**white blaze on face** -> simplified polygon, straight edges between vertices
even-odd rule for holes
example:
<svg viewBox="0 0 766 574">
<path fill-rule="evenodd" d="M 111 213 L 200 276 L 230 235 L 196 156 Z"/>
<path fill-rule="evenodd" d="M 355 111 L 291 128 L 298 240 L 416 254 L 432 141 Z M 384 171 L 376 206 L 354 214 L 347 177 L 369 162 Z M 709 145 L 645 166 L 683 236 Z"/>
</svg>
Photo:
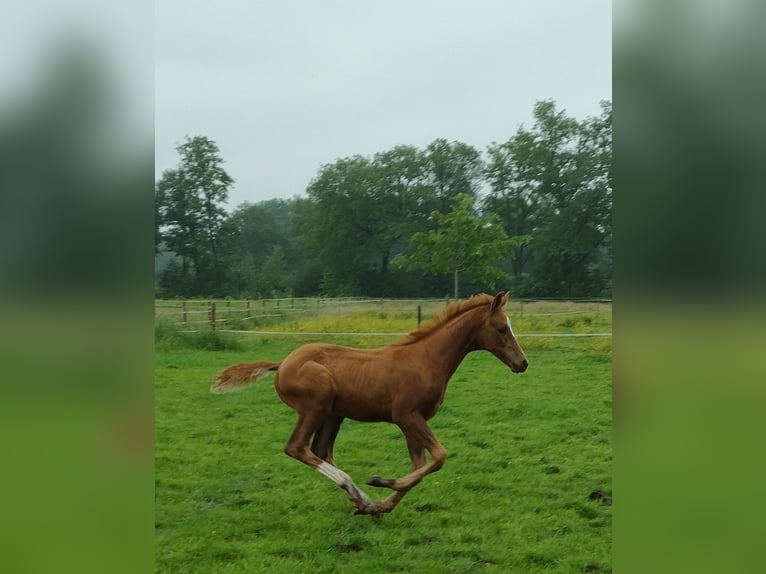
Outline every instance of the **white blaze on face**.
<svg viewBox="0 0 766 574">
<path fill-rule="evenodd" d="M 515 338 L 515 334 L 513 332 L 510 321 L 506 313 L 506 318 L 507 324 L 510 334 L 514 336 Z"/>
</svg>

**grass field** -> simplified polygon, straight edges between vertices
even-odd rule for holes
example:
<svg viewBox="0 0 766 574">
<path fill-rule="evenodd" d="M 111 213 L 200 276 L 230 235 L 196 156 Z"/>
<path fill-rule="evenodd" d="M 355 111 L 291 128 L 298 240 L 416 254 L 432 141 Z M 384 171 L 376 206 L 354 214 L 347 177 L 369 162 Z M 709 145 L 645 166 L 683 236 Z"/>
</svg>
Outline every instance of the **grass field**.
<svg viewBox="0 0 766 574">
<path fill-rule="evenodd" d="M 256 360 L 279 360 L 297 346 L 317 337 L 300 336 L 270 337 L 248 335 L 231 338 L 208 333 L 182 334 L 162 324 L 156 333 L 156 571 L 172 573 L 287 572 L 611 572 L 611 340 L 606 337 L 562 339 L 546 338 L 521 339 L 531 365 L 527 372 L 517 376 L 488 353 L 471 353 L 451 380 L 443 406 L 429 424 L 449 453 L 444 469 L 425 478 L 391 514 L 383 517 L 355 516 L 344 493 L 323 476 L 285 455 L 282 449 L 295 423 L 295 413 L 278 399 L 269 378 L 240 393 L 214 396 L 207 391 L 213 374 L 232 363 Z M 345 422 L 335 445 L 336 462 L 361 486 L 370 475 L 401 476 L 410 469 L 404 438 L 394 425 Z M 578 315 L 525 315 L 530 323 L 523 329 L 611 330 L 611 314 L 599 310 Z M 371 311 L 328 315 L 329 324 L 365 331 Z M 357 346 L 381 346 L 387 339 L 332 337 L 332 342 Z M 310 329 L 293 318 L 295 330 L 315 330 L 327 325 L 313 316 Z M 385 316 L 378 328 L 401 330 L 393 317 Z M 365 490 L 377 501 L 390 493 L 366 486 Z M 517 333 L 523 318 L 512 318 Z"/>
</svg>

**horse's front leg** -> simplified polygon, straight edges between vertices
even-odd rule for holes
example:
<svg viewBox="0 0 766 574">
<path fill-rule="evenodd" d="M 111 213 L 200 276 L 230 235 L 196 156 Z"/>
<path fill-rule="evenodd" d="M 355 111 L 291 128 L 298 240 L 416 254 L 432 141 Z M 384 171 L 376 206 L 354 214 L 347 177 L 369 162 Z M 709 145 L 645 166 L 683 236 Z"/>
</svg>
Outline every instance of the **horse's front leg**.
<svg viewBox="0 0 766 574">
<path fill-rule="evenodd" d="M 411 462 L 410 472 L 414 471 L 420 468 L 426 464 L 425 449 L 423 445 L 412 436 L 405 435 L 405 437 Z"/>
<path fill-rule="evenodd" d="M 435 437 L 424 419 L 418 416 L 413 415 L 397 423 L 406 438 L 412 464 L 410 473 L 402 478 L 392 479 L 385 479 L 375 475 L 366 482 L 370 485 L 390 488 L 397 491 L 373 507 L 374 513 L 380 514 L 389 512 L 399 503 L 406 493 L 421 481 L 424 476 L 440 469 L 446 458 L 446 451 Z M 431 461 L 426 463 L 424 450 L 428 450 L 431 456 Z"/>
</svg>

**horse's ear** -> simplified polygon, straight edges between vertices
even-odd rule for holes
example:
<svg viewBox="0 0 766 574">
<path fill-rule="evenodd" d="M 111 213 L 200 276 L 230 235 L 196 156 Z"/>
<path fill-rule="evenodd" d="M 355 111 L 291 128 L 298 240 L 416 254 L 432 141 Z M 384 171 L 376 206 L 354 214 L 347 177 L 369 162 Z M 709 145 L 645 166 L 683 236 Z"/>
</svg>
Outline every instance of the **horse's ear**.
<svg viewBox="0 0 766 574">
<path fill-rule="evenodd" d="M 508 291 L 503 291 L 505 292 L 500 292 L 495 296 L 490 308 L 491 312 L 503 307 L 507 301 L 509 293 Z"/>
</svg>

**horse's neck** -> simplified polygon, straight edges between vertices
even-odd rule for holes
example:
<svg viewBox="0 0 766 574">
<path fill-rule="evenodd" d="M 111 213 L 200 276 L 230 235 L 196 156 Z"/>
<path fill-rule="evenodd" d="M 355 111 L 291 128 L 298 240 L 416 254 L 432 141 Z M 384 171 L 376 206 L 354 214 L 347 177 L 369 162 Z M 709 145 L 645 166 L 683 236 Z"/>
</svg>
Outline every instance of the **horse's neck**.
<svg viewBox="0 0 766 574">
<path fill-rule="evenodd" d="M 436 362 L 439 378 L 443 378 L 445 385 L 467 354 L 475 349 L 474 341 L 476 324 L 483 312 L 483 308 L 477 308 L 466 312 L 450 321 L 421 343 L 428 345 L 428 355 Z"/>
</svg>

